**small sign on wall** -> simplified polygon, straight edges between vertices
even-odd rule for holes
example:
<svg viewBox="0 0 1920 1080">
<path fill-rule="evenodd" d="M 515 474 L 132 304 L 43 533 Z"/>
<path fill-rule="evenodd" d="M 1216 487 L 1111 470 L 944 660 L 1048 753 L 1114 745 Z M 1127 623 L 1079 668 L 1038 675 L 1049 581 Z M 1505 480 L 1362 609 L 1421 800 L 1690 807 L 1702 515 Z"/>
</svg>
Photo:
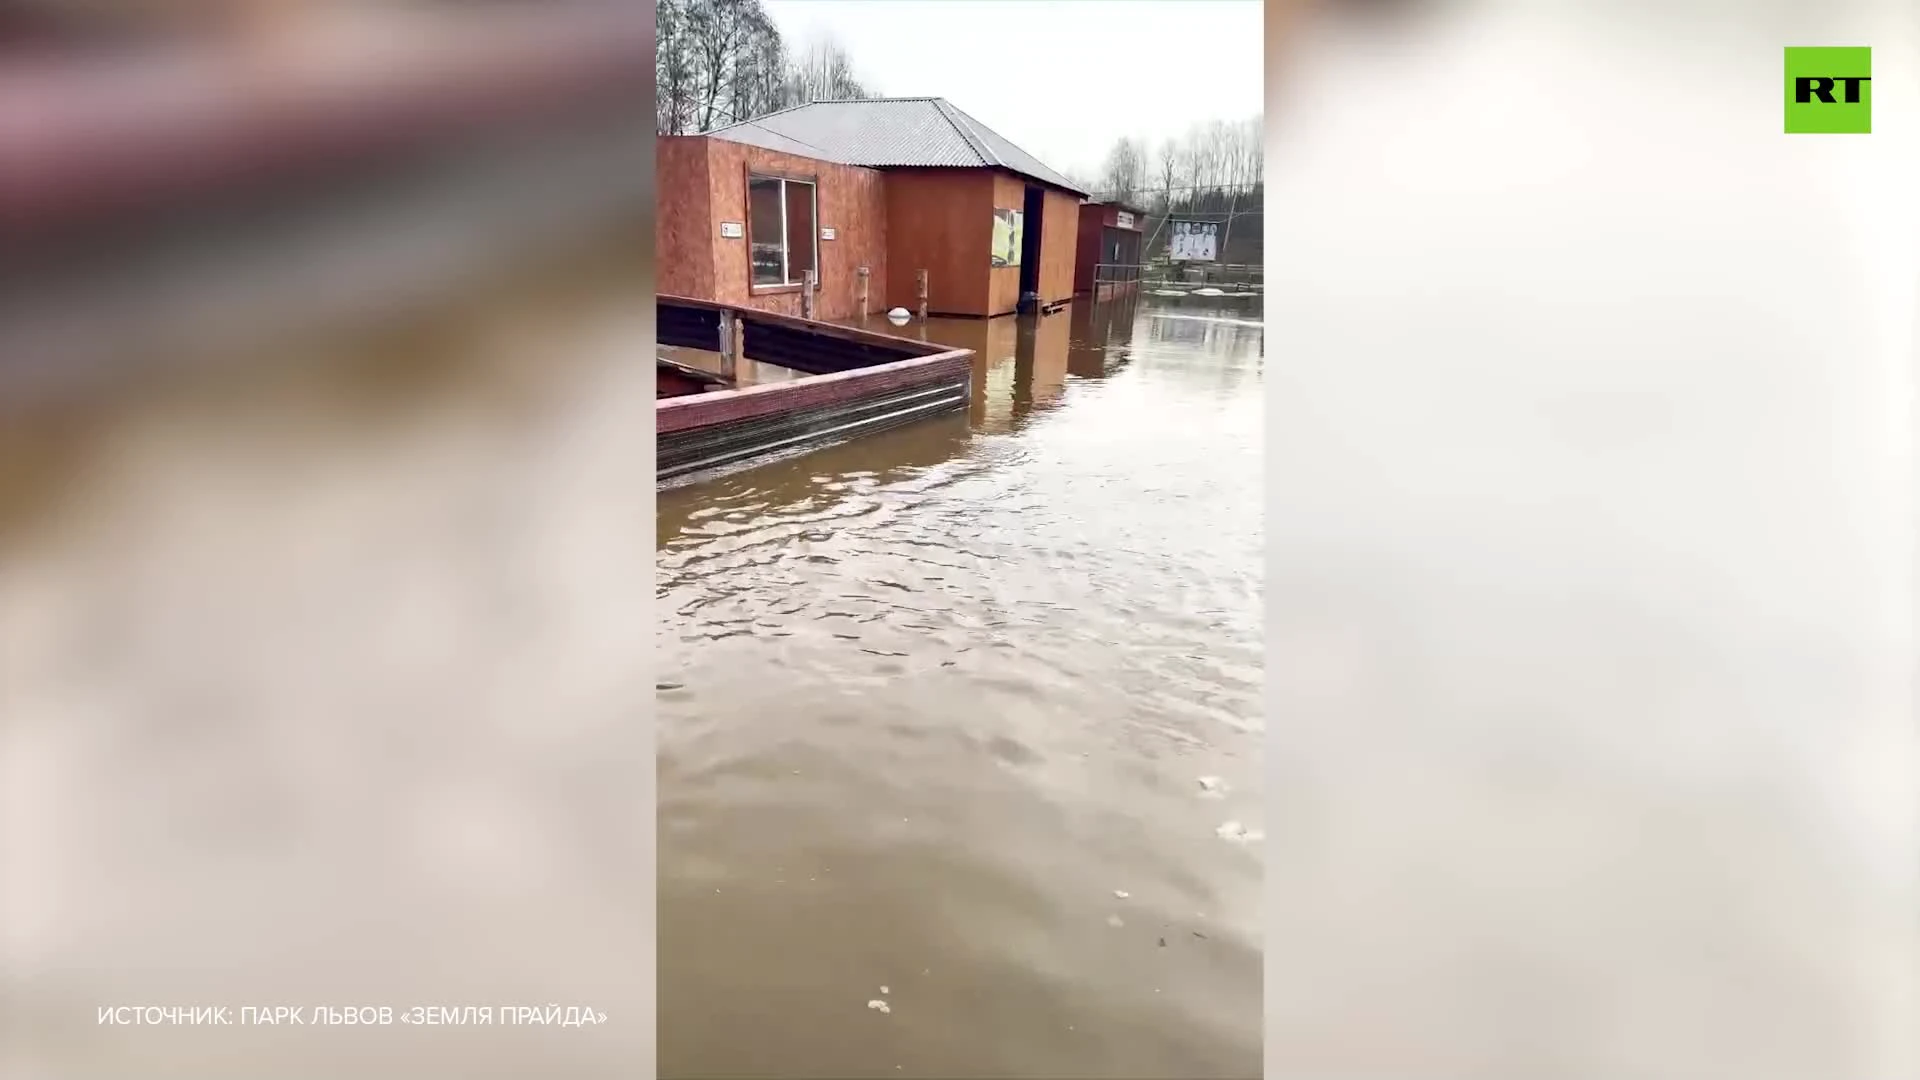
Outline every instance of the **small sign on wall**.
<svg viewBox="0 0 1920 1080">
<path fill-rule="evenodd" d="M 721 237 L 733 239 L 741 238 L 745 235 L 743 223 L 722 221 L 719 227 Z"/>
<path fill-rule="evenodd" d="M 823 227 L 820 232 L 820 239 L 830 241 L 835 239 L 836 235 L 836 230 L 831 227 Z"/>
<path fill-rule="evenodd" d="M 1134 216 L 1130 212 L 1120 211 L 1117 214 L 1116 226 L 1120 228 L 1132 228 L 1134 224 Z"/>
</svg>

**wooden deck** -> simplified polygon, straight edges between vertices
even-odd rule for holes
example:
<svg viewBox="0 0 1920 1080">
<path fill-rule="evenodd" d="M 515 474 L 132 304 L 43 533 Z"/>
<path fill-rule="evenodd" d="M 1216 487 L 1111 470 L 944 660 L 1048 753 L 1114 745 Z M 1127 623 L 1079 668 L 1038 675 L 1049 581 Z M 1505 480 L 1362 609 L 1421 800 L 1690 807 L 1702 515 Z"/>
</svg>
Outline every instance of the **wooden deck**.
<svg viewBox="0 0 1920 1080">
<path fill-rule="evenodd" d="M 658 296 L 656 338 L 662 345 L 719 351 L 723 319 L 738 318 L 743 356 L 807 374 L 789 381 L 740 386 L 720 383 L 701 390 L 690 390 L 691 369 L 665 360 L 656 361 L 659 377 L 677 389 L 656 393 L 656 477 L 663 482 L 705 471 L 746 465 L 765 457 L 844 440 L 967 406 L 971 393 L 973 351 L 689 298 Z"/>
</svg>

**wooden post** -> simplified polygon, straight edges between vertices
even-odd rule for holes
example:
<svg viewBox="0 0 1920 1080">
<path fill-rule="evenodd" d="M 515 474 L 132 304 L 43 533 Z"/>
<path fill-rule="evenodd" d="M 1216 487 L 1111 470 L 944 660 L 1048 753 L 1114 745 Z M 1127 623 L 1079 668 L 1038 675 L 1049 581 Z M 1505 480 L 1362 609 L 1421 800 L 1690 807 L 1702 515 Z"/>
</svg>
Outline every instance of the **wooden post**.
<svg viewBox="0 0 1920 1080">
<path fill-rule="evenodd" d="M 736 336 L 737 332 L 734 320 L 730 313 L 723 312 L 719 314 L 718 339 L 720 360 L 720 375 L 730 383 L 734 380 L 737 371 L 736 356 Z"/>
<path fill-rule="evenodd" d="M 817 281 L 816 271 L 810 269 L 805 272 L 802 293 L 802 317 L 811 321 L 815 316 L 815 297 Z"/>
<path fill-rule="evenodd" d="M 918 316 L 923 323 L 927 317 L 927 312 L 929 292 L 929 277 L 927 269 L 917 270 Z"/>
<path fill-rule="evenodd" d="M 860 317 L 864 319 L 869 310 L 870 283 L 869 282 L 870 272 L 868 267 L 862 266 L 857 268 L 856 273 L 857 309 Z"/>
</svg>

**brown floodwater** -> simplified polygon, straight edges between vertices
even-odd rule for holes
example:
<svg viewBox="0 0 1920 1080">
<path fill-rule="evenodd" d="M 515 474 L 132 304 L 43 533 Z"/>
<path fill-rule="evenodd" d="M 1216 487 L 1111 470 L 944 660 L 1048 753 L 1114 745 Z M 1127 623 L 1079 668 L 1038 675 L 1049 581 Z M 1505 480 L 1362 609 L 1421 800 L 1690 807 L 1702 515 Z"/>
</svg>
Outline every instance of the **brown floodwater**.
<svg viewBox="0 0 1920 1080">
<path fill-rule="evenodd" d="M 1072 308 L 1044 319 L 936 320 L 895 332 L 977 350 L 970 410 L 658 494 L 659 1063 L 663 1077 L 1250 1077 L 1260 1075 L 1262 996 L 1262 339 L 1257 301 L 1144 299 Z"/>
</svg>

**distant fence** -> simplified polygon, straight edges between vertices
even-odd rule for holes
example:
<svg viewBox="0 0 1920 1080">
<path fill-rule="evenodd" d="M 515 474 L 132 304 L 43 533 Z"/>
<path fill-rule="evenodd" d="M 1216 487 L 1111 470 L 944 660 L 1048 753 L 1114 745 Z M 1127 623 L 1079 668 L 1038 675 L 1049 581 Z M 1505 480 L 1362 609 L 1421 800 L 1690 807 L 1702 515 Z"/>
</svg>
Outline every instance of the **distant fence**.
<svg viewBox="0 0 1920 1080">
<path fill-rule="evenodd" d="M 1148 286 L 1240 286 L 1258 289 L 1264 285 L 1263 266 L 1257 264 L 1172 262 L 1162 259 L 1143 267 L 1140 279 Z"/>
</svg>

